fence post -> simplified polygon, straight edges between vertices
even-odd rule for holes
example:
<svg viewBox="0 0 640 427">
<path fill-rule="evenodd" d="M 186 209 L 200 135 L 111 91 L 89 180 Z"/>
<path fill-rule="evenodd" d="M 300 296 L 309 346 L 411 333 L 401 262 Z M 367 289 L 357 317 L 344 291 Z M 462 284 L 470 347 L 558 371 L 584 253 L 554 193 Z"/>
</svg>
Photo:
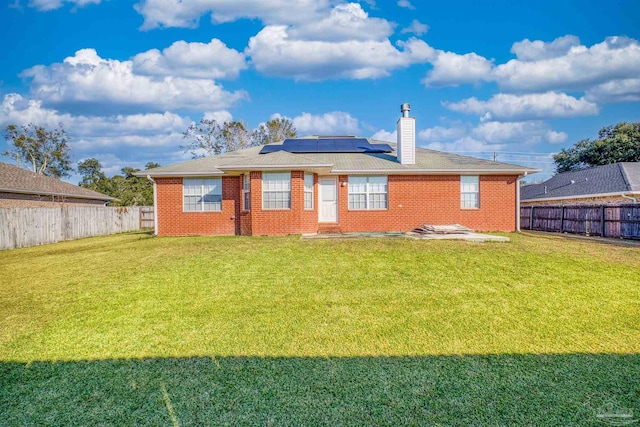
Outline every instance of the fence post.
<svg viewBox="0 0 640 427">
<path fill-rule="evenodd" d="M 601 208 L 601 237 L 605 237 L 606 230 L 605 223 L 605 205 L 602 205 Z"/>
<path fill-rule="evenodd" d="M 530 230 L 534 230 L 534 206 L 532 206 L 531 209 Z"/>
<path fill-rule="evenodd" d="M 563 233 L 564 231 L 564 221 L 565 211 L 565 207 L 563 204 L 561 211 L 561 217 L 560 228 L 560 232 Z"/>
</svg>

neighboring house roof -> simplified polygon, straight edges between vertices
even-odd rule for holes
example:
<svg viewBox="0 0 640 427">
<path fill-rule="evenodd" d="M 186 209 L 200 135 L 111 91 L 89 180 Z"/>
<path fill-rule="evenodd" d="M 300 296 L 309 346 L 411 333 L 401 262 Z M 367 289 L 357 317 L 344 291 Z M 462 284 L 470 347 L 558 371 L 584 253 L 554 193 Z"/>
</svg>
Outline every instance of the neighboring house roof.
<svg viewBox="0 0 640 427">
<path fill-rule="evenodd" d="M 561 173 L 542 183 L 529 185 L 521 187 L 521 201 L 564 199 L 574 199 L 588 197 L 598 197 L 631 193 L 640 193 L 640 162 L 623 162 L 599 166 L 577 171 Z"/>
<path fill-rule="evenodd" d="M 538 172 L 537 169 L 416 147 L 416 164 L 399 164 L 396 155 L 396 144 L 389 144 L 394 150 L 390 153 L 294 153 L 283 151 L 261 154 L 262 145 L 246 149 L 188 161 L 144 171 L 136 172 L 138 176 L 164 177 L 175 176 L 221 175 L 239 173 L 239 171 L 258 170 L 282 170 L 298 168 L 304 170 L 330 174 L 363 174 L 367 173 L 396 174 L 522 174 Z M 369 140 L 373 144 L 388 144 L 384 141 Z"/>
<path fill-rule="evenodd" d="M 4 192 L 21 194 L 48 195 L 74 198 L 100 200 L 107 201 L 115 200 L 114 198 L 88 189 L 64 182 L 54 178 L 38 174 L 34 172 L 11 165 L 6 163 L 0 162 L 0 192 Z"/>
</svg>

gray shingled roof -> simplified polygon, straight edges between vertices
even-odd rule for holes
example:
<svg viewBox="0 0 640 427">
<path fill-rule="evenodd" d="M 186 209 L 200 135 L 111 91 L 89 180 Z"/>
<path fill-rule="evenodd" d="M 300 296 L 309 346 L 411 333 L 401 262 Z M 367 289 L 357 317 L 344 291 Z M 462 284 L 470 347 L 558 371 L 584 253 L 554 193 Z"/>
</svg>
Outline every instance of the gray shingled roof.
<svg viewBox="0 0 640 427">
<path fill-rule="evenodd" d="M 528 201 L 542 199 L 555 199 L 585 197 L 596 195 L 632 192 L 630 193 L 640 192 L 640 162 L 624 162 L 594 167 L 577 171 L 558 174 L 543 183 L 524 186 L 521 190 L 521 201 Z"/>
<path fill-rule="evenodd" d="M 91 190 L 74 185 L 24 169 L 6 163 L 0 162 L 0 192 L 6 192 L 22 194 L 51 195 L 77 198 L 107 201 L 114 200 L 114 198 Z"/>
<path fill-rule="evenodd" d="M 261 146 L 175 164 L 140 172 L 136 175 L 167 176 L 222 175 L 226 172 L 244 170 L 280 169 L 322 170 L 326 173 L 348 173 L 352 174 L 363 173 L 383 173 L 416 174 L 443 173 L 512 173 L 517 174 L 538 172 L 537 169 L 516 165 L 443 152 L 416 147 L 416 163 L 412 165 L 402 165 L 397 160 L 394 144 L 390 144 L 394 151 L 389 153 L 292 153 L 281 151 L 260 155 Z M 386 141 L 368 140 L 373 144 L 386 144 Z"/>
</svg>

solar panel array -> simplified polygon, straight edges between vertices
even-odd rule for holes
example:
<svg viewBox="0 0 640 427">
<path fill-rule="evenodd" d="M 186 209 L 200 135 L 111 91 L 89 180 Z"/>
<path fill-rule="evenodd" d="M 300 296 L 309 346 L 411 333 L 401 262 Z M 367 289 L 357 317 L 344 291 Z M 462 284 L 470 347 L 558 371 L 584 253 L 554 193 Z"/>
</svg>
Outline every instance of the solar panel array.
<svg viewBox="0 0 640 427">
<path fill-rule="evenodd" d="M 387 144 L 372 144 L 365 138 L 355 138 L 288 138 L 281 144 L 266 145 L 261 149 L 260 154 L 270 153 L 280 151 L 284 151 L 292 153 L 389 153 L 393 151 L 392 147 Z"/>
</svg>

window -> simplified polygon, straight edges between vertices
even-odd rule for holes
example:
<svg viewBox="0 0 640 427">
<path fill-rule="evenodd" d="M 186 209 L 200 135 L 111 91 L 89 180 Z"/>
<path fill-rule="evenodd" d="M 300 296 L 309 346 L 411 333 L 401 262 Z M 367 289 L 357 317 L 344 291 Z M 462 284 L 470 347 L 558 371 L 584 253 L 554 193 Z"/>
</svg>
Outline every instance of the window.
<svg viewBox="0 0 640 427">
<path fill-rule="evenodd" d="M 244 210 L 250 210 L 250 175 L 251 174 L 247 173 L 243 175 L 243 184 L 244 204 Z"/>
<path fill-rule="evenodd" d="M 289 172 L 281 173 L 262 173 L 262 185 L 263 209 L 290 209 L 291 189 L 291 176 Z"/>
<path fill-rule="evenodd" d="M 313 210 L 314 186 L 314 175 L 311 173 L 304 173 L 304 210 Z"/>
<path fill-rule="evenodd" d="M 461 184 L 461 209 L 475 209 L 479 208 L 479 176 L 460 176 Z"/>
<path fill-rule="evenodd" d="M 387 209 L 388 205 L 388 185 L 386 176 L 349 176 L 348 180 L 349 190 L 349 209 L 354 210 L 374 210 Z"/>
<path fill-rule="evenodd" d="M 222 182 L 221 178 L 191 179 L 184 178 L 183 184 L 184 211 L 222 211 Z"/>
</svg>

